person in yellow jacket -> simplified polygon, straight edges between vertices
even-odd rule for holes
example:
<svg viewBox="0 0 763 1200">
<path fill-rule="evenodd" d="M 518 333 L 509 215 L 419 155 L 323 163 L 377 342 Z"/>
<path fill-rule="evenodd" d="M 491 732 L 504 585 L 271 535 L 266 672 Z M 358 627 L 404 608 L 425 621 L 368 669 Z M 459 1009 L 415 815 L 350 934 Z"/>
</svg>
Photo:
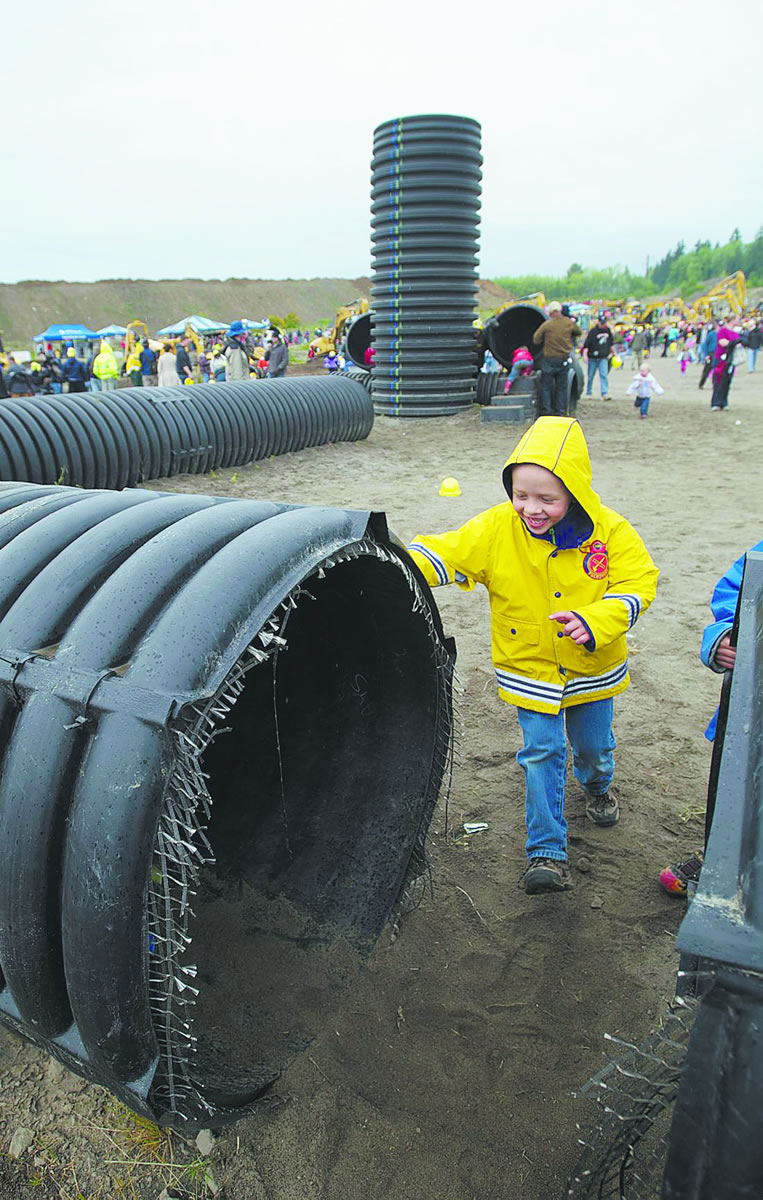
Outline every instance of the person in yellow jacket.
<svg viewBox="0 0 763 1200">
<path fill-rule="evenodd" d="M 586 811 L 597 826 L 615 825 L 620 809 L 610 789 L 614 770 L 613 697 L 629 686 L 626 633 L 654 599 L 658 572 L 640 537 L 624 517 L 604 506 L 593 488 L 589 453 L 579 422 L 563 416 L 540 417 L 523 436 L 504 467 L 503 482 L 510 500 L 476 516 L 456 531 L 415 538 L 407 549 L 431 586 L 455 583 L 467 592 L 479 583 L 486 587 L 490 596 L 492 656 L 500 698 L 516 706 L 525 744 L 517 757 L 525 772 L 528 867 L 522 879 L 527 894 L 566 890 L 572 886 L 568 865 L 564 808 L 566 757 L 565 728 L 573 750 L 575 776 L 589 796 Z"/>
<path fill-rule="evenodd" d="M 141 344 L 136 342 L 127 358 L 125 365 L 125 373 L 130 379 L 133 387 L 143 387 L 142 370 L 140 355 Z"/>
<path fill-rule="evenodd" d="M 116 388 L 119 374 L 119 367 L 112 346 L 105 339 L 101 343 L 100 353 L 94 358 L 92 372 L 95 379 L 99 381 L 101 390 L 112 390 Z"/>
</svg>

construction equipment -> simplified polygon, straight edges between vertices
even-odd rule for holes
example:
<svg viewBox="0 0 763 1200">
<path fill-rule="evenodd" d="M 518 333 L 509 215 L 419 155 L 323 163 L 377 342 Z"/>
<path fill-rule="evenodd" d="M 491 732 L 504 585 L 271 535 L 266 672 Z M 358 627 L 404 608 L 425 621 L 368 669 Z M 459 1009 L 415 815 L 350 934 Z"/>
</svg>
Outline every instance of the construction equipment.
<svg viewBox="0 0 763 1200">
<path fill-rule="evenodd" d="M 728 314 L 741 315 L 745 310 L 747 303 L 747 291 L 746 278 L 743 271 L 740 270 L 722 279 L 694 302 L 694 306 L 698 315 L 704 320 L 727 316 Z"/>
<path fill-rule="evenodd" d="M 518 306 L 532 306 L 540 310 L 544 310 L 547 302 L 545 294 L 541 292 L 536 292 L 524 297 L 509 299 L 496 309 L 492 316 L 495 317 L 513 307 Z M 480 327 L 476 321 L 475 326 Z"/>
<path fill-rule="evenodd" d="M 197 352 L 201 354 L 204 350 L 203 343 L 197 332 L 189 322 L 185 328 L 183 337 L 191 340 Z"/>
<path fill-rule="evenodd" d="M 189 338 L 199 353 L 203 352 L 203 343 L 197 332 L 190 323 L 186 324 L 182 338 L 177 336 L 169 337 L 163 337 L 160 341 L 150 337 L 147 324 L 143 320 L 137 319 L 128 324 L 126 328 L 125 347 L 125 355 L 128 356 L 135 345 L 144 341 L 148 341 L 149 347 L 153 350 L 160 350 L 164 344 L 168 343 L 174 347 L 185 338 Z"/>
<path fill-rule="evenodd" d="M 317 337 L 310 342 L 310 346 L 313 356 L 325 354 L 339 349 L 347 324 L 356 316 L 368 312 L 369 308 L 369 302 L 367 298 L 357 298 L 346 305 L 341 306 L 337 311 L 333 326 L 331 330 Z"/>
<path fill-rule="evenodd" d="M 125 343 L 125 356 L 128 357 L 135 346 L 144 340 L 148 340 L 149 336 L 149 332 L 147 324 L 141 320 L 137 319 L 128 323 L 126 328 Z"/>
<path fill-rule="evenodd" d="M 655 314 L 659 314 L 660 310 L 667 307 L 668 301 L 661 299 L 643 305 L 639 302 L 635 302 L 631 309 L 630 313 L 631 319 L 636 321 L 640 324 L 650 324 L 654 320 Z"/>
</svg>

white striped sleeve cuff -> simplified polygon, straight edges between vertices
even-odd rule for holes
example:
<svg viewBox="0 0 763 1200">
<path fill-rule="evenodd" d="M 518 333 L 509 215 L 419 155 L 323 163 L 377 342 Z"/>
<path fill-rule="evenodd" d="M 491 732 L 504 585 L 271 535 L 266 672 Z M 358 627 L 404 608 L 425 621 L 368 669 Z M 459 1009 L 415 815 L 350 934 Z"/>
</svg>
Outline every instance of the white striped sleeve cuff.
<svg viewBox="0 0 763 1200">
<path fill-rule="evenodd" d="M 436 573 L 438 585 L 445 585 L 451 582 L 446 564 L 443 559 L 428 547 L 419 542 L 413 542 L 406 548 L 410 551 L 416 552 L 426 559 L 431 565 Z"/>
<path fill-rule="evenodd" d="M 632 628 L 641 613 L 642 603 L 640 596 L 636 594 L 632 594 L 609 592 L 604 595 L 603 600 L 611 599 L 618 600 L 625 604 L 629 615 L 628 629 Z"/>
</svg>

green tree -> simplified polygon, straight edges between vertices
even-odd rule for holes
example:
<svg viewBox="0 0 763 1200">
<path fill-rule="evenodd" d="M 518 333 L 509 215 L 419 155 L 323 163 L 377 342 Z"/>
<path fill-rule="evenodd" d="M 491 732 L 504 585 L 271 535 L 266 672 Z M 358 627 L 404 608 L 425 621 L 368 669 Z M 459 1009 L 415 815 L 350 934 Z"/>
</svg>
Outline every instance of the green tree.
<svg viewBox="0 0 763 1200">
<path fill-rule="evenodd" d="M 625 267 L 617 265 L 601 269 L 587 268 L 576 262 L 572 263 L 563 277 L 532 275 L 499 277 L 496 281 L 511 291 L 516 298 L 526 298 L 542 291 L 548 299 L 573 300 L 604 299 L 617 300 L 629 297 L 641 299 L 675 290 L 687 297 L 705 290 L 710 281 L 740 270 L 744 271 L 751 286 L 763 285 L 763 225 L 752 242 L 745 244 L 737 228 L 727 243 L 714 245 L 707 239 L 697 241 L 689 252 L 682 240 L 658 261 L 647 277 L 634 275 Z"/>
</svg>

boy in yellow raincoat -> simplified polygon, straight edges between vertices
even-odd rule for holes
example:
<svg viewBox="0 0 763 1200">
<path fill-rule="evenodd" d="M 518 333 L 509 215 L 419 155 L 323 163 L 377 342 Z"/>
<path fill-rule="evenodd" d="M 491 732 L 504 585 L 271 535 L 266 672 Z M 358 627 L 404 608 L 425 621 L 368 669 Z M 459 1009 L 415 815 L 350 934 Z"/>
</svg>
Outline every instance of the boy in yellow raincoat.
<svg viewBox="0 0 763 1200">
<path fill-rule="evenodd" d="M 482 583 L 490 595 L 492 656 L 500 698 L 516 706 L 525 744 L 517 757 L 525 772 L 528 867 L 522 879 L 527 894 L 568 890 L 572 885 L 568 866 L 564 806 L 567 750 L 564 727 L 572 747 L 575 776 L 588 794 L 587 814 L 599 826 L 615 825 L 620 809 L 609 789 L 614 771 L 613 697 L 629 686 L 626 633 L 654 599 L 658 572 L 638 534 L 623 516 L 604 506 L 592 486 L 591 463 L 581 426 L 575 419 L 543 416 L 525 433 L 504 467 L 503 482 L 510 500 L 478 515 L 457 530 L 438 535 L 416 537 L 407 548 L 431 586 L 455 583 L 466 591 Z"/>
</svg>

